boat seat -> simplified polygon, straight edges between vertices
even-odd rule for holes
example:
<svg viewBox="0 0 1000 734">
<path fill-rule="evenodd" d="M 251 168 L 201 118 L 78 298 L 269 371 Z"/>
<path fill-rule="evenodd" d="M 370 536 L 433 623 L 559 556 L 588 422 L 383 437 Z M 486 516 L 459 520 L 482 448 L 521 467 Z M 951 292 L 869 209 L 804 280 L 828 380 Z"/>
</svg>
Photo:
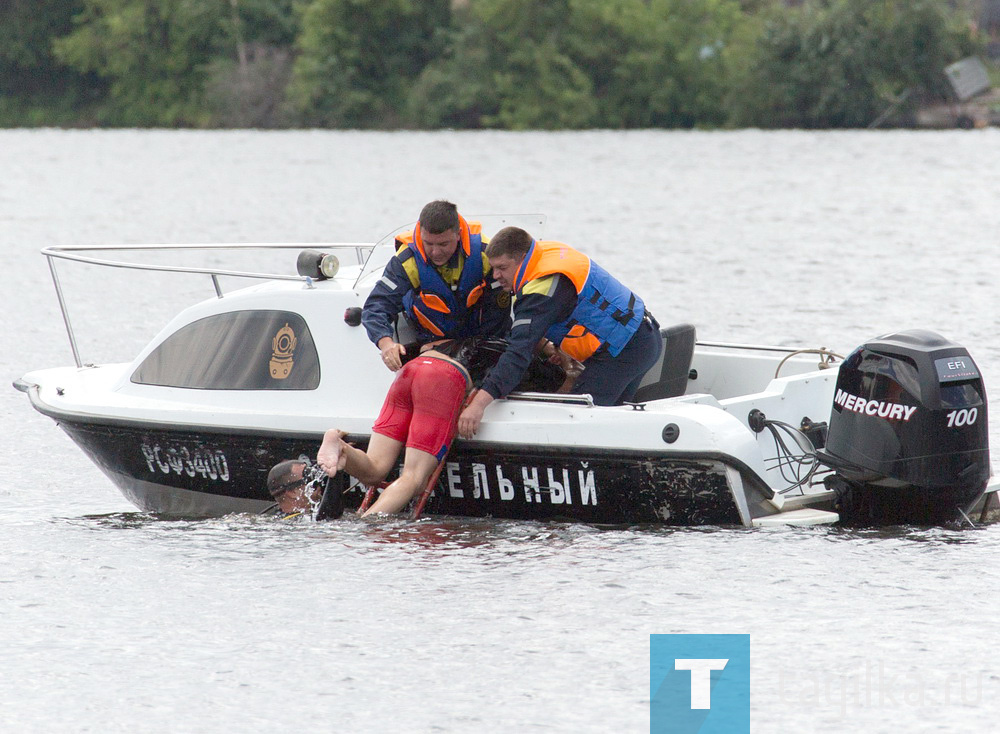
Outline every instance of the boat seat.
<svg viewBox="0 0 1000 734">
<path fill-rule="evenodd" d="M 647 373 L 640 385 L 632 401 L 638 403 L 683 395 L 686 391 L 696 338 L 696 330 L 692 324 L 679 324 L 661 329 L 664 346 L 660 359 Z"/>
</svg>

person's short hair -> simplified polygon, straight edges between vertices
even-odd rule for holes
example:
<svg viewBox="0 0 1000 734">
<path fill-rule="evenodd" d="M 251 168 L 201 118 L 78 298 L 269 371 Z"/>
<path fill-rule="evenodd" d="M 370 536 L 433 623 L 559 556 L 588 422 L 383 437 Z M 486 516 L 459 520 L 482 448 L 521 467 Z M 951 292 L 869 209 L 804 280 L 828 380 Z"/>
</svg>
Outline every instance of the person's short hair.
<svg viewBox="0 0 1000 734">
<path fill-rule="evenodd" d="M 531 235 L 526 231 L 517 227 L 509 226 L 498 231 L 491 239 L 484 251 L 488 258 L 506 256 L 516 259 L 522 259 L 530 249 L 533 241 Z"/>
<path fill-rule="evenodd" d="M 304 474 L 305 462 L 298 460 L 285 460 L 272 467 L 267 478 L 267 488 L 272 497 L 276 499 L 288 491 L 302 485 L 305 480 Z M 301 465 L 302 469 L 297 476 L 294 476 L 294 468 Z"/>
<path fill-rule="evenodd" d="M 440 234 L 449 230 L 460 231 L 459 215 L 455 204 L 442 200 L 435 200 L 424 206 L 419 215 L 419 221 L 421 229 L 432 234 Z"/>
</svg>

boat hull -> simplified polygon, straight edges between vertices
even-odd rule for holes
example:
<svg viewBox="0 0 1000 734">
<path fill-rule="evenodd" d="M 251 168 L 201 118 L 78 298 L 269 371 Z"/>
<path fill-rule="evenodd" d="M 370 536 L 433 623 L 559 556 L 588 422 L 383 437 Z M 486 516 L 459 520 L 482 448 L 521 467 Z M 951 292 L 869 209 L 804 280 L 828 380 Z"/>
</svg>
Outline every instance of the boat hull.
<svg viewBox="0 0 1000 734">
<path fill-rule="evenodd" d="M 534 447 L 456 441 L 435 489 L 426 506 L 425 514 L 545 520 L 566 520 L 600 524 L 747 525 L 769 492 L 733 460 L 723 456 L 685 456 L 588 449 L 566 446 Z M 267 473 L 278 461 L 303 455 L 314 457 L 321 440 L 321 435 L 286 435 L 248 431 L 186 429 L 59 419 L 59 425 L 140 510 L 172 516 L 207 517 L 239 512 L 263 512 L 274 506 L 266 490 Z M 349 477 L 340 477 L 348 507 L 360 504 L 361 488 L 351 488 Z M 363 448 L 368 436 L 348 436 L 348 440 Z"/>
</svg>

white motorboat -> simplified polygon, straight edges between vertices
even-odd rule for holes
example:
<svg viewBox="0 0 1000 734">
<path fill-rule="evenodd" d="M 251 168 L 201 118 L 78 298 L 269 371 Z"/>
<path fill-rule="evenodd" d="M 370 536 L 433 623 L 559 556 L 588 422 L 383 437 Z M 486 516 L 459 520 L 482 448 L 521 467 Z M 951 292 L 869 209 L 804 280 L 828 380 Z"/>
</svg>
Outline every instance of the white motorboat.
<svg viewBox="0 0 1000 734">
<path fill-rule="evenodd" d="M 632 524 L 711 525 L 936 523 L 989 517 L 997 505 L 996 485 L 990 485 L 986 395 L 979 371 L 966 349 L 929 332 L 903 332 L 867 342 L 843 361 L 827 350 L 695 342 L 693 326 L 667 327 L 664 360 L 647 375 L 633 405 L 598 407 L 586 395 L 514 394 L 489 406 L 476 439 L 455 441 L 425 510 L 428 514 Z M 30 372 L 15 383 L 38 411 L 54 419 L 138 509 L 170 516 L 197 517 L 263 512 L 274 506 L 264 484 L 269 469 L 282 459 L 315 454 L 325 430 L 336 425 L 363 448 L 393 375 L 385 370 L 360 324 L 360 309 L 394 249 L 391 237 L 379 243 L 315 245 L 298 256 L 299 274 L 274 274 L 142 263 L 123 258 L 126 252 L 224 250 L 230 254 L 263 248 L 302 248 L 298 245 L 237 245 L 54 247 L 45 249 L 70 338 L 76 365 Z M 214 296 L 184 309 L 128 363 L 93 365 L 82 362 L 56 267 L 67 260 L 127 268 L 203 274 L 214 286 Z M 358 504 L 363 493 L 351 477 L 337 477 L 347 504 Z M 235 276 L 257 279 L 255 284 L 223 293 L 221 280 Z"/>
</svg>

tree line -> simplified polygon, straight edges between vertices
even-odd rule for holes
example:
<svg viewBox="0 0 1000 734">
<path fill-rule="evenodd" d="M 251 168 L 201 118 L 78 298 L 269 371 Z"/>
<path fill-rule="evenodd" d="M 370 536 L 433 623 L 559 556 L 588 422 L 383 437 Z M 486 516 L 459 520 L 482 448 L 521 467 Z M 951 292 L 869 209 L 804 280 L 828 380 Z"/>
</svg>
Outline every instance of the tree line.
<svg viewBox="0 0 1000 734">
<path fill-rule="evenodd" d="M 374 129 L 527 129 L 743 127 L 865 127 L 905 93 L 907 106 L 947 95 L 943 67 L 980 49 L 982 41 L 971 22 L 971 0 L 468 0 L 6 0 L 0 8 L 0 126 L 307 127 Z"/>
</svg>

